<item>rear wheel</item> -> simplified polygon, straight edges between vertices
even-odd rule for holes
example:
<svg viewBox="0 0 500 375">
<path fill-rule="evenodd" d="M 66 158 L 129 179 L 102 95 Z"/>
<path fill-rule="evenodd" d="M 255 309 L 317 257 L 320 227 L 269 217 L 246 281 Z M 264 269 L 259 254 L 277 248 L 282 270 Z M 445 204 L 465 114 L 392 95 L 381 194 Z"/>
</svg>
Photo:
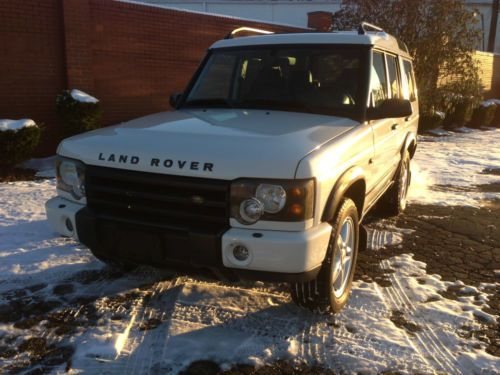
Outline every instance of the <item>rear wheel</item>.
<svg viewBox="0 0 500 375">
<path fill-rule="evenodd" d="M 408 192 L 411 180 L 411 176 L 410 163 L 411 159 L 408 151 L 404 152 L 394 183 L 382 197 L 378 205 L 378 210 L 382 215 L 387 217 L 400 215 L 406 208 Z"/>
<path fill-rule="evenodd" d="M 332 231 L 325 260 L 316 279 L 309 282 L 291 283 L 291 296 L 295 303 L 302 307 L 319 312 L 339 312 L 347 302 L 350 293 L 357 257 L 359 238 L 359 221 L 357 207 L 351 199 L 345 198 L 341 204 L 337 214 L 332 223 Z"/>
</svg>

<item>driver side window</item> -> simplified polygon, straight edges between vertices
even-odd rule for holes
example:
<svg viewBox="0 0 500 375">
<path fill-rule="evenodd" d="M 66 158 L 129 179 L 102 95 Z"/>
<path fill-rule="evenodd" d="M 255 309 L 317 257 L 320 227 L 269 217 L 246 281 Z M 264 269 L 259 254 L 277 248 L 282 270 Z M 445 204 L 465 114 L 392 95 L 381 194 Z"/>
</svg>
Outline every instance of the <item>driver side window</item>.
<svg viewBox="0 0 500 375">
<path fill-rule="evenodd" d="M 388 90 L 386 72 L 384 53 L 373 51 L 373 61 L 371 69 L 371 78 L 370 82 L 371 94 L 371 106 L 376 107 L 380 105 L 380 103 L 388 98 Z"/>
</svg>

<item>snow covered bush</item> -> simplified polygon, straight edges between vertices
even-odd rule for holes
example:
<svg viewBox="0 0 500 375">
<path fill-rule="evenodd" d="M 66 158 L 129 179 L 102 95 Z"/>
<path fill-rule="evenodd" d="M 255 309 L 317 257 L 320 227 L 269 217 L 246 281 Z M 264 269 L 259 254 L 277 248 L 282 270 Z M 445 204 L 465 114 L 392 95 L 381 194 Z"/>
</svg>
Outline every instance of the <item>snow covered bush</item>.
<svg viewBox="0 0 500 375">
<path fill-rule="evenodd" d="M 441 126 L 442 126 L 445 116 L 446 115 L 442 112 L 438 111 L 433 111 L 429 113 L 424 113 L 420 116 L 419 121 L 419 132 L 424 132 L 430 130 L 435 129 Z"/>
<path fill-rule="evenodd" d="M 39 143 L 42 129 L 32 120 L 26 119 L 20 120 L 0 120 L 0 167 L 10 167 L 22 162 L 30 158 L 33 152 Z"/>
<path fill-rule="evenodd" d="M 451 129 L 463 127 L 470 122 L 473 112 L 474 105 L 475 99 L 462 98 L 454 103 L 450 110 L 446 115 L 444 122 L 444 128 Z"/>
<path fill-rule="evenodd" d="M 473 113 L 470 123 L 471 127 L 478 128 L 485 126 L 490 126 L 493 121 L 498 107 L 495 103 L 483 102 L 483 104 L 476 108 Z"/>
<path fill-rule="evenodd" d="M 95 98 L 79 90 L 74 89 L 72 90 L 66 90 L 59 94 L 56 99 L 56 105 L 57 113 L 62 123 L 62 135 L 66 137 L 99 128 L 102 111 L 100 107 L 99 101 Z"/>
</svg>

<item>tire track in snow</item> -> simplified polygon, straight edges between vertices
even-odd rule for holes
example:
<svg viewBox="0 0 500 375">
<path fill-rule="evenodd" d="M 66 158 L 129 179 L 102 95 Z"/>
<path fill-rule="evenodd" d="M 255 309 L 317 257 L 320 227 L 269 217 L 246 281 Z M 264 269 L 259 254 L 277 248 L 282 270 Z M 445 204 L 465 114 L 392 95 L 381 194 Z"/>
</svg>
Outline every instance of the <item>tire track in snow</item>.
<svg viewBox="0 0 500 375">
<path fill-rule="evenodd" d="M 142 299 L 142 304 L 138 307 L 136 323 L 133 333 L 125 345 L 123 351 L 115 362 L 121 362 L 125 359 L 125 363 L 121 370 L 127 374 L 150 374 L 156 366 L 157 361 L 163 354 L 160 348 L 166 347 L 174 302 L 177 296 L 174 289 L 177 279 L 166 281 L 161 281 L 154 284 L 151 296 Z M 147 326 L 151 319 L 156 319 L 159 324 L 153 329 L 146 329 Z"/>
<path fill-rule="evenodd" d="M 134 307 L 123 320 L 127 322 L 126 327 L 114 342 L 114 347 L 116 354 L 111 357 L 89 357 L 79 359 L 78 367 L 83 368 L 90 373 L 121 374 L 138 374 L 165 373 L 162 369 L 157 366 L 157 359 L 161 358 L 168 335 L 170 324 L 170 317 L 176 296 L 175 289 L 177 278 L 172 280 L 155 282 L 151 287 L 151 294 L 143 293 L 133 303 Z M 153 329 L 140 329 L 146 327 L 151 318 L 159 319 L 159 324 Z M 107 315 L 113 313 L 108 311 Z"/>
<path fill-rule="evenodd" d="M 406 334 L 409 343 L 420 353 L 422 358 L 426 361 L 429 359 L 437 365 L 436 367 L 442 371 L 450 373 L 463 374 L 455 356 L 442 341 L 425 322 L 418 320 L 418 324 L 424 327 L 421 331 L 415 332 L 411 335 Z M 391 281 L 391 285 L 382 289 L 389 298 L 390 302 L 390 307 L 394 310 L 398 310 L 407 313 L 411 316 L 416 312 L 416 308 L 400 283 L 398 278 L 397 273 L 392 273 L 389 277 Z M 393 270 L 392 265 L 388 260 L 381 261 L 381 268 L 389 270 Z"/>
</svg>

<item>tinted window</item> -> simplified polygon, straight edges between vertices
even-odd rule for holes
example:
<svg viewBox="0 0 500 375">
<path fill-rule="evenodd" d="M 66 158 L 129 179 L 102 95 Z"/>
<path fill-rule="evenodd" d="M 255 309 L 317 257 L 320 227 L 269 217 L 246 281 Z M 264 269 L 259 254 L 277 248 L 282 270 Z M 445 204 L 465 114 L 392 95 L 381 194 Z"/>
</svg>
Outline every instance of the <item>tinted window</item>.
<svg viewBox="0 0 500 375">
<path fill-rule="evenodd" d="M 386 55 L 387 57 L 388 70 L 389 80 L 389 86 L 391 90 L 391 97 L 394 98 L 401 98 L 401 95 L 398 74 L 398 66 L 397 57 L 390 55 Z"/>
<path fill-rule="evenodd" d="M 372 101 L 374 106 L 378 106 L 380 102 L 388 98 L 387 82 L 386 75 L 384 56 L 383 54 L 375 51 L 373 53 L 373 64 L 371 70 L 371 89 Z"/>
<path fill-rule="evenodd" d="M 416 87 L 411 62 L 403 59 L 403 75 L 404 73 L 403 82 L 403 95 L 405 99 L 412 101 L 416 101 Z"/>
<path fill-rule="evenodd" d="M 226 106 L 234 108 L 260 108 L 318 113 L 345 116 L 356 115 L 365 99 L 361 100 L 362 96 L 363 59 L 368 55 L 362 49 L 339 47 L 314 47 L 280 48 L 271 46 L 251 49 L 214 50 L 193 88 L 188 95 L 184 106 Z"/>
</svg>

